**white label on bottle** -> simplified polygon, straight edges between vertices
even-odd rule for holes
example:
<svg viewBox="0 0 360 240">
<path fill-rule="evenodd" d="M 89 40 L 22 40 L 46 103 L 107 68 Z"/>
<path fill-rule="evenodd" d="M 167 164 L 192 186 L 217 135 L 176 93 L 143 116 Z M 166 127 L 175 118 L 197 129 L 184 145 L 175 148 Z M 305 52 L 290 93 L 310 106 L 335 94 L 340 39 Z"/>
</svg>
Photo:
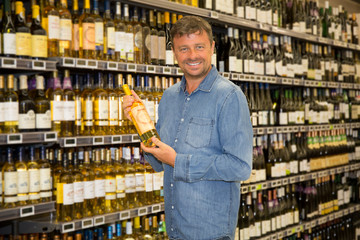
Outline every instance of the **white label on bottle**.
<svg viewBox="0 0 360 240">
<path fill-rule="evenodd" d="M 280 112 L 279 117 L 279 124 L 282 125 L 287 125 L 288 123 L 288 113 L 286 112 Z"/>
<path fill-rule="evenodd" d="M 269 232 L 271 227 L 270 226 L 271 222 L 270 224 L 270 220 L 263 220 L 261 224 L 262 224 L 261 227 L 262 235 L 267 234 L 265 233 Z"/>
<path fill-rule="evenodd" d="M 144 174 L 140 173 L 141 174 L 135 174 L 136 184 L 136 190 L 137 192 L 142 191 L 144 191 L 145 184 L 144 179 Z"/>
<path fill-rule="evenodd" d="M 152 121 L 155 121 L 155 102 L 153 101 L 146 100 L 144 103 L 147 113 L 148 111 L 149 116 Z"/>
<path fill-rule="evenodd" d="M 265 65 L 266 69 L 266 73 L 264 74 L 269 75 L 275 75 L 275 61 L 274 59 L 269 62 L 266 62 Z"/>
<path fill-rule="evenodd" d="M 39 168 L 40 178 L 40 190 L 50 190 L 51 188 L 50 168 L 41 168 L 40 170 Z"/>
<path fill-rule="evenodd" d="M 95 188 L 95 184 L 94 181 L 84 181 L 84 199 L 93 199 L 95 198 L 95 194 L 94 192 Z"/>
<path fill-rule="evenodd" d="M 159 59 L 161 60 L 165 60 L 166 56 L 166 40 L 165 36 L 159 36 L 158 39 L 159 43 L 158 45 L 159 55 Z"/>
<path fill-rule="evenodd" d="M 261 235 L 261 221 L 257 221 L 259 222 L 255 222 L 255 236 L 260 237 Z"/>
<path fill-rule="evenodd" d="M 51 111 L 49 110 L 47 110 L 46 113 L 36 113 L 36 129 L 50 129 L 51 127 Z"/>
<path fill-rule="evenodd" d="M 249 6 L 245 6 L 245 15 L 246 19 L 252 20 L 251 19 L 251 7 Z"/>
<path fill-rule="evenodd" d="M 136 191 L 136 179 L 134 174 L 125 174 L 125 187 L 126 185 L 125 192 L 128 193 L 132 193 Z"/>
<path fill-rule="evenodd" d="M 49 15 L 48 18 L 48 39 L 59 39 L 60 37 L 60 21 L 59 16 Z"/>
<path fill-rule="evenodd" d="M 166 65 L 174 65 L 174 55 L 172 50 L 166 50 Z"/>
<path fill-rule="evenodd" d="M 16 53 L 16 34 L 14 33 L 3 33 L 4 54 L 15 55 Z"/>
<path fill-rule="evenodd" d="M 4 122 L 5 120 L 5 107 L 4 102 L 0 102 L 0 122 Z"/>
<path fill-rule="evenodd" d="M 134 52 L 134 34 L 132 33 L 125 33 L 126 42 L 125 45 L 125 50 L 127 53 L 131 52 L 130 53 Z"/>
<path fill-rule="evenodd" d="M 237 9 L 237 17 L 244 18 L 244 7 L 242 6 L 238 6 Z"/>
<path fill-rule="evenodd" d="M 254 73 L 260 75 L 264 75 L 264 63 L 262 62 L 255 61 L 257 62 L 255 62 Z"/>
<path fill-rule="evenodd" d="M 251 121 L 253 126 L 257 126 L 258 124 L 257 119 L 258 119 L 257 115 L 258 116 L 256 112 L 253 112 L 251 115 Z"/>
<path fill-rule="evenodd" d="M 4 103 L 5 115 L 5 121 L 18 121 L 19 119 L 19 106 L 18 102 L 6 102 Z"/>
<path fill-rule="evenodd" d="M 85 119 L 83 120 L 92 120 L 93 118 L 93 102 L 90 100 L 86 100 L 85 103 Z"/>
<path fill-rule="evenodd" d="M 118 52 L 123 52 L 125 49 L 125 32 L 117 32 L 119 31 L 115 32 L 115 51 Z"/>
<path fill-rule="evenodd" d="M 161 172 L 156 172 L 158 173 L 154 173 L 153 176 L 153 190 L 155 191 L 160 190 L 163 183 L 162 182 Z"/>
<path fill-rule="evenodd" d="M 124 191 L 126 187 L 125 182 L 125 178 L 119 175 L 117 175 L 116 178 L 116 190 L 119 191 Z"/>
<path fill-rule="evenodd" d="M 107 120 L 108 118 L 109 109 L 108 108 L 108 100 L 98 100 L 99 119 L 100 120 Z"/>
<path fill-rule="evenodd" d="M 235 67 L 235 71 L 239 73 L 243 73 L 243 60 L 241 59 L 236 59 Z"/>
<path fill-rule="evenodd" d="M 145 189 L 146 192 L 152 192 L 153 190 L 153 175 L 152 173 L 148 173 L 144 175 Z"/>
<path fill-rule="evenodd" d="M 117 120 L 118 122 L 119 111 L 118 113 L 119 109 L 119 105 L 117 100 L 114 100 L 110 99 L 109 102 L 109 119 L 111 119 L 112 121 L 110 121 L 110 125 L 116 125 L 118 124 Z M 116 123 L 114 124 L 112 124 L 112 122 L 113 120 Z"/>
<path fill-rule="evenodd" d="M 229 56 L 229 71 L 232 72 L 238 72 L 236 68 L 236 56 Z"/>
<path fill-rule="evenodd" d="M 107 30 L 107 47 L 113 49 L 115 48 L 115 28 L 113 27 L 108 27 Z"/>
<path fill-rule="evenodd" d="M 28 170 L 29 184 L 29 192 L 40 192 L 40 173 L 38 169 L 30 169 Z"/>
<path fill-rule="evenodd" d="M 17 193 L 28 193 L 29 191 L 29 175 L 27 170 L 18 170 L 17 173 Z"/>
<path fill-rule="evenodd" d="M 295 210 L 293 215 L 294 217 L 293 223 L 296 224 L 299 222 L 299 211 L 297 210 Z"/>
<path fill-rule="evenodd" d="M 95 22 L 95 43 L 98 44 L 103 44 L 103 34 L 104 36 L 103 23 L 101 22 Z"/>
<path fill-rule="evenodd" d="M 34 110 L 29 110 L 27 113 L 23 114 L 19 114 L 19 129 L 35 129 L 35 114 Z"/>
<path fill-rule="evenodd" d="M 114 178 L 110 178 L 112 179 L 105 179 L 105 192 L 108 193 L 115 193 L 116 191 L 116 179 Z"/>
<path fill-rule="evenodd" d="M 105 180 L 101 179 L 102 180 L 95 180 L 95 197 L 104 197 L 105 195 Z"/>
<path fill-rule="evenodd" d="M 60 40 L 71 41 L 72 39 L 72 23 L 71 19 L 60 19 Z"/>
<path fill-rule="evenodd" d="M 75 102 L 75 114 L 76 120 L 79 120 L 81 125 L 81 101 L 80 99 L 76 99 Z"/>
<path fill-rule="evenodd" d="M 72 183 L 74 184 L 74 201 L 75 203 L 79 203 L 84 201 L 84 184 L 81 180 L 80 182 L 76 182 Z"/>
<path fill-rule="evenodd" d="M 249 73 L 255 73 L 255 62 L 252 58 L 250 61 L 249 59 Z"/>
<path fill-rule="evenodd" d="M 52 109 L 52 121 L 62 121 L 64 118 L 64 108 L 63 101 L 51 101 Z"/>
<path fill-rule="evenodd" d="M 63 107 L 64 115 L 63 120 L 66 121 L 75 121 L 75 101 L 63 101 Z"/>
<path fill-rule="evenodd" d="M 278 61 L 277 63 L 276 61 L 275 67 L 277 75 L 280 76 L 283 74 L 283 70 L 282 61 Z"/>
<path fill-rule="evenodd" d="M 63 184 L 63 205 L 70 205 L 74 204 L 74 187 L 73 183 L 68 183 L 70 184 Z"/>
</svg>

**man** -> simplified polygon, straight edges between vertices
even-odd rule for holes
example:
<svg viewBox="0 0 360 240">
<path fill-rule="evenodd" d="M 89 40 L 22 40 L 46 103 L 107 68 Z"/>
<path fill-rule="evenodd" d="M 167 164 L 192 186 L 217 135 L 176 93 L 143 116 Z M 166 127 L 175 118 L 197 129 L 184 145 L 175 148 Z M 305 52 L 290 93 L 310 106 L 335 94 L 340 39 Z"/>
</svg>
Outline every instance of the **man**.
<svg viewBox="0 0 360 240">
<path fill-rule="evenodd" d="M 171 34 L 174 54 L 180 67 L 184 73 L 182 80 L 165 91 L 159 105 L 159 119 L 156 126 L 161 139 L 152 138 L 156 147 L 146 147 L 141 143 L 146 158 L 155 171 L 164 171 L 164 187 L 165 209 L 167 232 L 171 239 L 210 239 L 233 239 L 237 222 L 238 211 L 240 200 L 240 181 L 248 179 L 252 166 L 252 129 L 248 107 L 246 99 L 239 87 L 220 76 L 215 67 L 211 65 L 211 59 L 214 49 L 211 26 L 204 20 L 195 16 L 187 16 L 178 21 L 171 29 Z M 133 97 L 127 95 L 124 99 L 123 108 L 127 117 L 134 98 L 139 98 L 133 91 Z"/>
</svg>

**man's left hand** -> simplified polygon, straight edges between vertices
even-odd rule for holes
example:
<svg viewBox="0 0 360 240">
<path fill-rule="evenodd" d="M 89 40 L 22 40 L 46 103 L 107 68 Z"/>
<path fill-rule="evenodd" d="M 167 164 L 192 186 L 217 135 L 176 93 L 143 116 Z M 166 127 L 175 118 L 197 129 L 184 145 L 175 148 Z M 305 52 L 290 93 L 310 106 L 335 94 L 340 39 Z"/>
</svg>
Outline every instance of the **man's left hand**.
<svg viewBox="0 0 360 240">
<path fill-rule="evenodd" d="M 152 142 L 157 146 L 153 147 L 146 147 L 142 142 L 141 145 L 142 150 L 148 153 L 150 153 L 156 158 L 160 161 L 173 167 L 174 167 L 176 155 L 176 153 L 174 149 L 168 145 L 162 142 L 157 138 L 156 137 L 152 137 Z"/>
</svg>

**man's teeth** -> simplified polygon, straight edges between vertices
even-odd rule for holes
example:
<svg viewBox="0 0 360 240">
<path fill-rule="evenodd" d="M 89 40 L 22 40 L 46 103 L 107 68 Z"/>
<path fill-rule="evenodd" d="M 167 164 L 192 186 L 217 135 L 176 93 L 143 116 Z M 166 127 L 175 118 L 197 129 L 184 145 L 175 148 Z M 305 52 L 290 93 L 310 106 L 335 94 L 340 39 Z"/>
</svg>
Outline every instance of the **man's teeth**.
<svg viewBox="0 0 360 240">
<path fill-rule="evenodd" d="M 194 66 L 200 64 L 200 62 L 196 63 L 188 63 L 188 65 Z"/>
</svg>

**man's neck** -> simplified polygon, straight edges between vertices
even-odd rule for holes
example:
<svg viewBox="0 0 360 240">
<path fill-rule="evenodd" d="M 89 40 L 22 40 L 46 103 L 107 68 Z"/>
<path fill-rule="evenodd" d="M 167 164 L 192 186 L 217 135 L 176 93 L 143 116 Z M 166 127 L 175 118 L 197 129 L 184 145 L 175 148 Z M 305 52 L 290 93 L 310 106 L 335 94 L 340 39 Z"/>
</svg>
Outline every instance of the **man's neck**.
<svg viewBox="0 0 360 240">
<path fill-rule="evenodd" d="M 209 70 L 206 75 L 202 78 L 193 78 L 190 76 L 186 76 L 185 74 L 186 84 L 186 91 L 190 94 L 198 88 L 198 87 L 210 72 L 212 68 L 211 66 L 209 69 Z"/>
</svg>

